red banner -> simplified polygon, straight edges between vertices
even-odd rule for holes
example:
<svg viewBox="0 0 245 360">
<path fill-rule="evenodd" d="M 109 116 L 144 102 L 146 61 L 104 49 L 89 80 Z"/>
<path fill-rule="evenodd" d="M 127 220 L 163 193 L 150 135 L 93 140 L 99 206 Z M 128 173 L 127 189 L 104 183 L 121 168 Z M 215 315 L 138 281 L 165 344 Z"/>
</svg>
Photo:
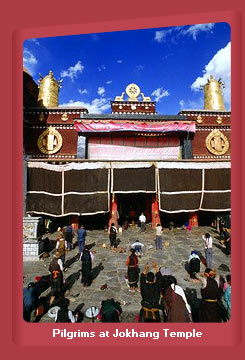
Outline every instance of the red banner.
<svg viewBox="0 0 245 360">
<path fill-rule="evenodd" d="M 195 122 L 188 123 L 184 122 L 151 122 L 147 123 L 147 122 L 124 121 L 120 122 L 116 121 L 100 121 L 88 120 L 84 120 L 80 122 L 75 121 L 74 123 L 75 127 L 78 132 L 89 133 L 96 133 L 125 132 L 139 132 L 152 133 L 177 132 L 182 131 L 195 133 Z"/>
</svg>

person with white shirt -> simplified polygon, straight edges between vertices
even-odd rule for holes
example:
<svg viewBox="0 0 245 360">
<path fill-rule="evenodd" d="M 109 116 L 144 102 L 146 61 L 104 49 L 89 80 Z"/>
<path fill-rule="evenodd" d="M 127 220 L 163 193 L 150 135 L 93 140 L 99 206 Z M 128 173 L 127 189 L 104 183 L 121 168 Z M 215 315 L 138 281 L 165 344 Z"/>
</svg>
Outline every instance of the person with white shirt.
<svg viewBox="0 0 245 360">
<path fill-rule="evenodd" d="M 158 249 L 162 250 L 162 226 L 159 224 L 157 224 L 156 229 L 156 249 Z"/>
<path fill-rule="evenodd" d="M 131 245 L 131 249 L 132 247 L 135 251 L 137 255 L 140 254 L 142 254 L 143 250 L 144 244 L 143 244 L 138 240 L 137 240 Z"/>
<path fill-rule="evenodd" d="M 143 233 L 146 229 L 145 222 L 146 224 L 146 218 L 143 212 L 142 212 L 139 218 L 141 229 L 141 230 Z"/>
<path fill-rule="evenodd" d="M 212 268 L 213 251 L 212 246 L 213 240 L 209 233 L 204 234 L 206 235 L 202 235 L 202 238 L 204 242 L 205 257 L 206 259 L 207 268 Z"/>
</svg>

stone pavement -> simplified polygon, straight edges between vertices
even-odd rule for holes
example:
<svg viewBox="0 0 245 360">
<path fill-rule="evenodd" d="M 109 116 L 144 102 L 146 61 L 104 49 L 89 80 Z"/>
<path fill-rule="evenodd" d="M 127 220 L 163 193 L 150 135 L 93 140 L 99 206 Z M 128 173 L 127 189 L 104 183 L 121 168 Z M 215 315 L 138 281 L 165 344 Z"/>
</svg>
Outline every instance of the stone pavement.
<svg viewBox="0 0 245 360">
<path fill-rule="evenodd" d="M 64 274 L 64 278 L 68 280 L 71 285 L 70 289 L 65 295 L 70 301 L 69 309 L 74 310 L 79 304 L 83 304 L 82 313 L 90 306 L 100 307 L 101 300 L 113 298 L 121 303 L 123 311 L 121 318 L 121 322 L 134 322 L 139 312 L 141 297 L 139 292 L 130 292 L 125 279 L 127 272 L 126 261 L 131 244 L 137 240 L 139 240 L 145 244 L 143 255 L 139 259 L 139 266 L 142 271 L 147 262 L 150 266 L 153 260 L 160 266 L 168 267 L 176 278 L 178 283 L 185 291 L 188 299 L 200 300 L 200 284 L 195 284 L 190 281 L 189 275 L 185 269 L 185 265 L 192 250 L 197 250 L 204 256 L 204 249 L 201 237 L 203 233 L 209 232 L 213 238 L 213 266 L 216 270 L 221 264 L 226 264 L 230 269 L 230 256 L 224 255 L 224 250 L 219 241 L 219 235 L 215 229 L 208 227 L 203 227 L 193 228 L 191 232 L 181 229 L 176 229 L 172 230 L 164 229 L 163 234 L 163 243 L 168 240 L 169 246 L 163 247 L 163 251 L 155 249 L 155 231 L 148 227 L 145 233 L 141 233 L 139 227 L 131 227 L 119 235 L 121 242 L 119 246 L 127 249 L 126 253 L 117 253 L 108 248 L 102 248 L 103 244 L 109 245 L 109 237 L 108 233 L 101 230 L 87 231 L 86 244 L 95 243 L 97 244 L 91 249 L 96 251 L 93 263 L 93 272 L 96 277 L 90 287 L 84 288 L 81 283 L 81 262 L 75 260 L 78 253 L 78 247 L 70 251 L 66 257 L 66 265 L 71 263 Z M 23 286 L 26 286 L 37 275 L 47 275 L 49 264 L 52 258 L 52 252 L 51 256 L 43 261 L 35 262 L 24 262 L 23 267 Z M 54 322 L 46 313 L 39 322 Z M 47 235 L 51 239 L 56 239 L 57 233 Z M 99 289 L 103 284 L 107 284 L 108 288 L 104 290 Z M 218 273 L 224 276 L 229 272 L 218 271 Z M 51 289 L 49 289 L 41 295 L 47 295 Z M 201 271 L 205 271 L 205 267 L 201 265 Z M 76 237 L 72 240 L 76 243 Z M 85 322 L 90 320 L 84 318 Z"/>
</svg>

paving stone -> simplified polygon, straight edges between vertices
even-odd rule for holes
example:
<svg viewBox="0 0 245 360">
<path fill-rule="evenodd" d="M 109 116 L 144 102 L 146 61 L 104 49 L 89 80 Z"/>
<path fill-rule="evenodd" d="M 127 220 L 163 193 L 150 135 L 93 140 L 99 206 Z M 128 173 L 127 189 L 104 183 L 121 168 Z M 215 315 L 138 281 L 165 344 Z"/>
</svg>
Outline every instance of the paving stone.
<svg viewBox="0 0 245 360">
<path fill-rule="evenodd" d="M 65 279 L 73 279 L 74 281 L 70 290 L 67 296 L 70 300 L 70 309 L 75 310 L 78 305 L 84 304 L 82 312 L 92 305 L 99 307 L 102 300 L 113 297 L 116 300 L 120 301 L 123 311 L 121 318 L 121 322 L 134 322 L 136 317 L 139 313 L 140 307 L 141 296 L 139 292 L 130 292 L 125 279 L 127 273 L 126 260 L 129 253 L 117 253 L 108 248 L 102 248 L 102 244 L 109 245 L 109 235 L 103 231 L 97 230 L 95 231 L 89 231 L 86 240 L 86 244 L 96 243 L 92 250 L 96 251 L 93 264 L 93 269 L 102 264 L 103 268 L 99 273 L 89 288 L 83 288 L 81 281 L 81 261 L 76 261 L 72 263 L 64 274 Z M 230 269 L 230 257 L 225 255 L 219 243 L 219 238 L 216 231 L 209 227 L 205 227 L 193 228 L 191 232 L 187 232 L 181 229 L 176 229 L 172 232 L 164 228 L 163 237 L 163 241 L 169 241 L 169 246 L 163 247 L 163 251 L 155 249 L 155 231 L 148 228 L 145 233 L 141 233 L 138 228 L 131 228 L 119 235 L 121 240 L 120 247 L 130 248 L 130 244 L 139 239 L 145 246 L 143 255 L 139 259 L 139 266 L 142 272 L 146 262 L 150 265 L 153 260 L 157 262 L 159 266 L 163 266 L 172 270 L 172 274 L 176 277 L 178 284 L 183 287 L 184 291 L 195 294 L 200 300 L 200 285 L 192 283 L 188 274 L 185 269 L 185 265 L 191 251 L 195 249 L 199 251 L 204 255 L 203 243 L 201 237 L 203 233 L 209 232 L 213 238 L 214 242 L 213 249 L 213 265 L 216 269 L 222 264 L 226 264 Z M 47 275 L 49 264 L 53 257 L 52 253 L 51 256 L 43 261 L 32 261 L 24 262 L 23 269 L 23 286 L 26 286 L 37 275 Z M 77 247 L 67 254 L 66 259 L 68 262 L 77 255 L 78 251 Z M 46 313 L 39 322 L 54 322 Z M 57 237 L 57 233 L 47 235 L 52 241 Z M 100 290 L 100 287 L 106 283 L 109 289 L 104 290 Z M 218 271 L 221 275 L 225 276 L 228 272 Z M 84 322 L 91 322 L 91 319 L 84 318 Z M 49 293 L 50 289 L 41 295 L 43 296 Z M 201 265 L 201 271 L 205 271 L 205 267 Z"/>
</svg>

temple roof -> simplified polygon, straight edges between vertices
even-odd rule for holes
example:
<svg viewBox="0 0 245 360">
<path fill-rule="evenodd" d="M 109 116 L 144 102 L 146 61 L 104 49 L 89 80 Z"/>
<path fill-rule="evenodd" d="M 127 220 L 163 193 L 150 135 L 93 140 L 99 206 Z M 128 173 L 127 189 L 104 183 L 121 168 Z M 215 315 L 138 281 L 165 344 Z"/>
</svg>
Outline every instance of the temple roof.
<svg viewBox="0 0 245 360">
<path fill-rule="evenodd" d="M 79 119 L 91 119 L 106 120 L 110 119 L 117 120 L 141 120 L 148 121 L 146 120 L 153 121 L 181 121 L 185 121 L 187 120 L 185 116 L 181 115 L 171 115 L 143 114 L 93 114 L 82 114 L 81 118 Z"/>
</svg>

